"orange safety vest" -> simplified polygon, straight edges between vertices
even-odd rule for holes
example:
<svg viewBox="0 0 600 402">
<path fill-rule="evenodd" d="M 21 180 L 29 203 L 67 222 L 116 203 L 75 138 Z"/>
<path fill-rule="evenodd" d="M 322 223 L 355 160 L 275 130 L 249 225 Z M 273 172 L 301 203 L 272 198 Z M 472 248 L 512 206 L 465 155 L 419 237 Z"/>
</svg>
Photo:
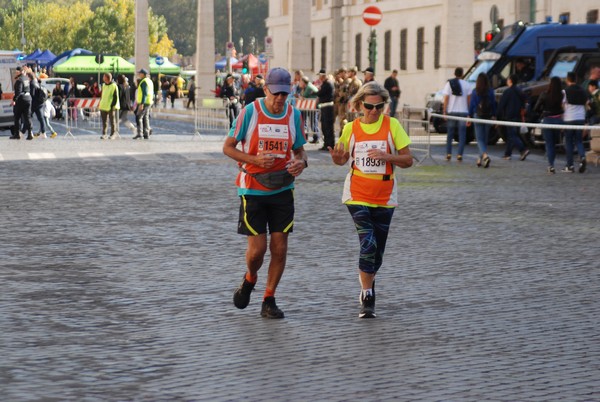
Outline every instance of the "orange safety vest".
<svg viewBox="0 0 600 402">
<path fill-rule="evenodd" d="M 246 153 L 252 155 L 256 155 L 260 153 L 267 153 L 275 156 L 275 163 L 271 168 L 267 169 L 261 167 L 253 164 L 239 163 L 240 168 L 241 168 L 236 180 L 236 185 L 241 188 L 265 191 L 270 192 L 274 190 L 261 185 L 251 174 L 271 172 L 285 170 L 287 164 L 292 158 L 292 148 L 296 138 L 293 107 L 289 104 L 286 104 L 286 112 L 282 117 L 274 118 L 267 115 L 263 110 L 260 102 L 257 100 L 253 102 L 254 108 L 254 114 L 248 129 L 247 134 L 242 142 L 242 150 Z"/>
<path fill-rule="evenodd" d="M 396 205 L 395 194 L 395 180 L 393 164 L 369 158 L 367 154 L 368 149 L 377 148 L 389 153 L 397 154 L 397 152 L 390 129 L 390 120 L 389 116 L 384 116 L 379 131 L 373 134 L 368 134 L 362 130 L 360 120 L 356 119 L 352 125 L 352 133 L 349 143 L 350 152 L 352 159 L 348 190 L 350 198 L 346 201 L 355 201 L 384 206 Z"/>
</svg>

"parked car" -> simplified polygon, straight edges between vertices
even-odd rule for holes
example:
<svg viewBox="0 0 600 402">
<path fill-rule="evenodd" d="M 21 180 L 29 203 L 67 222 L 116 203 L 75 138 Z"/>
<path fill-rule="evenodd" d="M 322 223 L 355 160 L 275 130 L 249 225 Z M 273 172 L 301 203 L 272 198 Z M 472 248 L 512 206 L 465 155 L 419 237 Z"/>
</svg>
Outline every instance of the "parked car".
<svg viewBox="0 0 600 402">
<path fill-rule="evenodd" d="M 47 89 L 51 94 L 53 90 L 54 90 L 57 82 L 61 84 L 62 89 L 64 90 L 67 83 L 68 84 L 70 79 L 57 77 L 51 77 L 53 78 L 49 78 L 41 79 L 42 86 Z M 82 84 L 77 84 L 77 88 L 81 91 L 86 87 Z"/>
</svg>

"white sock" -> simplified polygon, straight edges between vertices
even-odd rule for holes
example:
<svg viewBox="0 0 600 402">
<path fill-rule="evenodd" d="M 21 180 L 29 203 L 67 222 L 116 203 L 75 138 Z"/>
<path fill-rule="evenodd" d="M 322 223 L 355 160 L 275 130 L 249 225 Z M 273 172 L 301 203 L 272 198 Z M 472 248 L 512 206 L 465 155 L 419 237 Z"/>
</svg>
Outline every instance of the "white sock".
<svg viewBox="0 0 600 402">
<path fill-rule="evenodd" d="M 365 298 L 368 296 L 372 296 L 373 295 L 372 290 L 373 289 L 370 288 L 366 289 L 362 289 L 362 293 L 364 299 Z"/>
</svg>

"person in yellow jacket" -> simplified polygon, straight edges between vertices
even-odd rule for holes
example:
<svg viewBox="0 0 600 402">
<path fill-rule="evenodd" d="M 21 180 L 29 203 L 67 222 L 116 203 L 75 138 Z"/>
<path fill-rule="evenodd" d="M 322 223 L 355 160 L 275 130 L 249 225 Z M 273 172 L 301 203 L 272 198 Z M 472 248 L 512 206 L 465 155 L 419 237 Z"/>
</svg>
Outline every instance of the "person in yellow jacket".
<svg viewBox="0 0 600 402">
<path fill-rule="evenodd" d="M 111 73 L 105 73 L 103 77 L 103 83 L 99 107 L 102 123 L 102 134 L 101 139 L 107 139 L 107 126 L 108 120 L 110 120 L 111 130 L 110 139 L 114 139 L 118 137 L 118 124 L 116 120 L 116 111 L 120 109 L 118 87 L 115 81 L 114 83 Z"/>
<path fill-rule="evenodd" d="M 338 143 L 332 148 L 328 148 L 334 163 L 340 165 L 349 164 L 349 170 L 345 182 L 342 200 L 346 205 L 354 221 L 359 236 L 360 250 L 358 269 L 361 288 L 360 298 L 361 306 L 359 318 L 375 318 L 375 276 L 381 266 L 389 229 L 394 209 L 397 204 L 397 185 L 394 172 L 395 167 L 406 168 L 412 166 L 413 160 L 409 147 L 411 141 L 398 120 L 383 114 L 383 110 L 389 99 L 389 92 L 379 83 L 373 81 L 362 85 L 352 100 L 352 107 L 362 113 L 362 117 L 346 124 Z"/>
<path fill-rule="evenodd" d="M 153 103 L 154 95 L 154 84 L 148 76 L 148 71 L 145 69 L 141 69 L 138 73 L 138 83 L 136 91 L 136 102 L 137 106 L 135 111 L 137 128 L 137 135 L 132 138 L 135 139 L 142 139 L 140 138 L 148 139 L 151 132 L 149 121 L 149 115 L 151 107 Z"/>
</svg>

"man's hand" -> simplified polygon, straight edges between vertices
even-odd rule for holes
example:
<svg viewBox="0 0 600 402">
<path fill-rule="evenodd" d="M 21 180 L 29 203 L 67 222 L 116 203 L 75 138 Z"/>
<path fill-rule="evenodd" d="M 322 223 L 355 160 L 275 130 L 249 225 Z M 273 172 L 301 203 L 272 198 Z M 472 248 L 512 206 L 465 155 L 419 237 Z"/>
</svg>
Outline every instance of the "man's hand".
<svg viewBox="0 0 600 402">
<path fill-rule="evenodd" d="M 255 160 L 254 164 L 258 166 L 266 169 L 271 168 L 274 164 L 275 158 L 270 154 L 260 153 L 255 156 Z"/>
<path fill-rule="evenodd" d="M 292 176 L 296 177 L 300 175 L 303 171 L 306 165 L 305 166 L 305 161 L 302 159 L 294 159 L 289 162 L 287 166 L 287 170 Z"/>
</svg>

